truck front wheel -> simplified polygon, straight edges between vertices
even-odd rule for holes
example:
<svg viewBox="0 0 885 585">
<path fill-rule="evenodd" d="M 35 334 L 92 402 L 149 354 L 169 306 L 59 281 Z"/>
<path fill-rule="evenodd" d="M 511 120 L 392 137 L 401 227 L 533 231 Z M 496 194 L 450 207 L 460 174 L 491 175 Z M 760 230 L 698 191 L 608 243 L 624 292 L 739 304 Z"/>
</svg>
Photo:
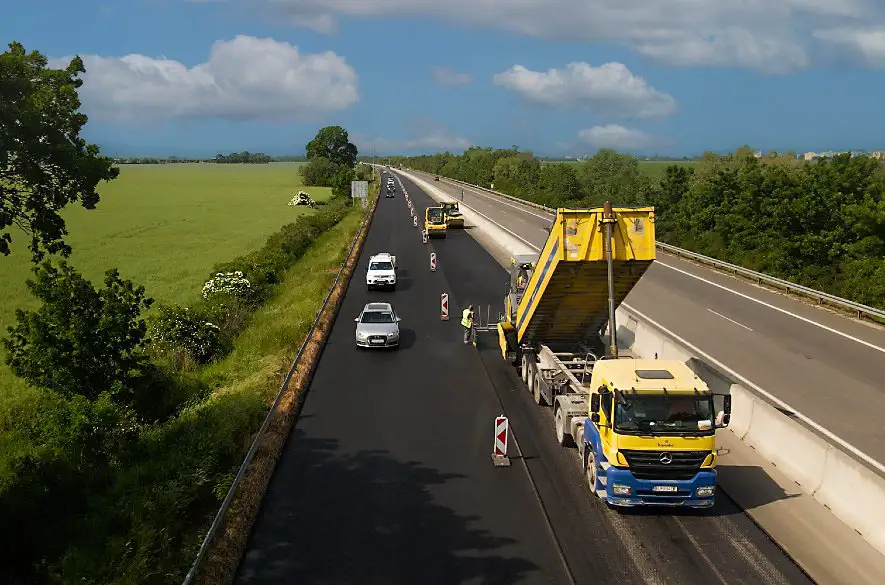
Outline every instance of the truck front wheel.
<svg viewBox="0 0 885 585">
<path fill-rule="evenodd" d="M 590 488 L 594 495 L 598 495 L 598 483 L 596 459 L 592 445 L 587 444 L 584 449 L 586 453 L 585 461 L 586 461 L 585 475 L 588 486 Z"/>
</svg>

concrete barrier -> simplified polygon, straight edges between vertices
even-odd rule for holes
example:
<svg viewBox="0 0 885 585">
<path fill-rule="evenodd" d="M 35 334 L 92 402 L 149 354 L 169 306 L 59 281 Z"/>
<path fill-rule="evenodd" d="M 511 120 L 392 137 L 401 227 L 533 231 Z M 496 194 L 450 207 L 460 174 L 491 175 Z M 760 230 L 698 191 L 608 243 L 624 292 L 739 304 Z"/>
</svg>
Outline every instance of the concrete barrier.
<svg viewBox="0 0 885 585">
<path fill-rule="evenodd" d="M 619 344 L 641 358 L 677 359 L 686 363 L 709 385 L 715 394 L 730 394 L 732 398 L 732 416 L 729 428 L 736 436 L 755 449 L 758 454 L 773 464 L 817 501 L 827 507 L 837 518 L 856 531 L 876 549 L 885 555 L 885 479 L 828 441 L 741 385 L 673 340 L 665 333 L 620 306 L 617 311 Z"/>
</svg>

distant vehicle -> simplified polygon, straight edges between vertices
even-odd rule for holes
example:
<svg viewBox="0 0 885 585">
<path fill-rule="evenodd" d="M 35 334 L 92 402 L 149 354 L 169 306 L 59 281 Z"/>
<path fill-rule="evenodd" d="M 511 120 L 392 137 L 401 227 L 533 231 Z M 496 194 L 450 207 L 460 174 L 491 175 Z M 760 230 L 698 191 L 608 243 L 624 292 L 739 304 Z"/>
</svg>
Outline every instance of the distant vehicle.
<svg viewBox="0 0 885 585">
<path fill-rule="evenodd" d="M 401 318 L 396 315 L 391 303 L 367 303 L 358 317 L 354 319 L 356 326 L 355 339 L 357 347 L 391 347 L 398 348 L 400 337 L 399 325 Z"/>
<path fill-rule="evenodd" d="M 396 272 L 396 256 L 393 256 L 388 253 L 381 253 L 371 256 L 367 267 L 366 280 L 367 288 L 390 286 L 392 290 L 396 288 L 397 277 Z"/>
</svg>

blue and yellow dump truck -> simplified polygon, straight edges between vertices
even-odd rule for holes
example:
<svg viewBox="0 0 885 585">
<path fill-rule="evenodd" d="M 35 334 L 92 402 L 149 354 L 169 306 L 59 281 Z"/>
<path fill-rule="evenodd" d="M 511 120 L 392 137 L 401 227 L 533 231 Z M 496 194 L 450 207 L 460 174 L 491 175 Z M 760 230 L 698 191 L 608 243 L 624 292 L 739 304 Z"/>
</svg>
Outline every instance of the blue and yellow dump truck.
<svg viewBox="0 0 885 585">
<path fill-rule="evenodd" d="M 556 437 L 561 446 L 577 446 L 588 486 L 598 496 L 613 506 L 663 505 L 708 508 L 714 505 L 716 494 L 716 427 L 727 426 L 730 416 L 730 397 L 725 397 L 723 411 L 715 414 L 712 390 L 684 363 L 677 360 L 637 359 L 617 347 L 616 309 L 656 259 L 654 212 L 652 207 L 614 208 L 607 202 L 603 207 L 583 210 L 559 209 L 541 254 L 512 257 L 510 284 L 499 323 L 485 330 L 497 330 L 501 355 L 517 367 L 536 404 L 552 406 Z"/>
</svg>

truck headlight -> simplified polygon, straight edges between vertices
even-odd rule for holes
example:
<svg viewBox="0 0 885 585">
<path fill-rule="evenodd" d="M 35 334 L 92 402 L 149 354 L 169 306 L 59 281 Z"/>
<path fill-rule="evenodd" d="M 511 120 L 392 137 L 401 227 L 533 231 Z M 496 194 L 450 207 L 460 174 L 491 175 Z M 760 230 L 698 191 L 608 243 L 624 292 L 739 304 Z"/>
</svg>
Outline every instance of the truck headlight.
<svg viewBox="0 0 885 585">
<path fill-rule="evenodd" d="M 697 497 L 709 497 L 714 495 L 715 491 L 715 486 L 706 486 L 697 488 L 696 493 Z"/>
<path fill-rule="evenodd" d="M 612 484 L 612 491 L 614 495 L 630 495 L 632 490 L 630 486 L 619 484 Z"/>
</svg>

